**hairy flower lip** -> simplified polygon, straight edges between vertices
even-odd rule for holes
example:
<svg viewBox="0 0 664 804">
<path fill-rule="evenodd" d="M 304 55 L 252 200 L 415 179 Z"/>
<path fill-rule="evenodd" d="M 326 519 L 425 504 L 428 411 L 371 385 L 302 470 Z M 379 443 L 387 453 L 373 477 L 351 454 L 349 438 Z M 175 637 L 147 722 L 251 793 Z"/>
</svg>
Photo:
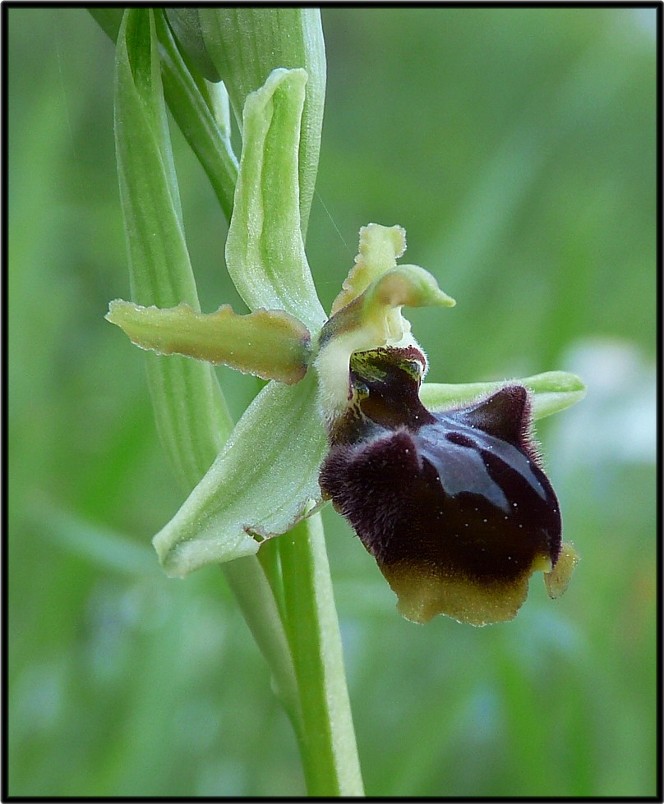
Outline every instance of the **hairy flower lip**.
<svg viewBox="0 0 664 804">
<path fill-rule="evenodd" d="M 348 520 L 398 596 L 400 611 L 408 618 L 422 623 L 439 612 L 476 626 L 513 618 L 526 597 L 530 575 L 538 569 L 551 574 L 561 554 L 561 521 L 558 500 L 540 464 L 532 437 L 529 395 L 525 387 L 514 383 L 474 402 L 433 414 L 421 404 L 418 393 L 424 368 L 424 358 L 414 346 L 406 349 L 386 347 L 352 355 L 349 370 L 350 401 L 346 412 L 329 427 L 330 452 L 323 464 L 319 479 L 322 492 Z M 546 585 L 558 588 L 554 579 Z"/>
<path fill-rule="evenodd" d="M 534 548 L 555 565 L 560 549 L 560 515 L 555 494 L 541 469 L 514 447 L 467 425 L 461 426 L 473 433 L 477 443 L 455 443 L 446 436 L 457 434 L 455 416 L 463 410 L 447 415 L 438 414 L 432 422 L 419 424 L 415 430 L 401 423 L 393 429 L 370 423 L 362 439 L 355 443 L 348 441 L 332 450 L 321 472 L 320 482 L 324 492 L 351 522 L 372 554 L 386 564 L 408 561 L 429 565 L 435 564 L 441 554 L 437 542 L 423 535 L 435 524 L 455 530 L 454 537 L 479 550 L 476 558 L 465 556 L 465 547 L 450 551 L 455 572 L 465 571 L 478 577 L 495 578 L 518 574 Z M 533 529 L 531 512 L 535 509 L 539 523 L 548 519 L 539 542 L 522 545 L 518 531 Z M 505 548 L 505 522 L 512 522 L 509 548 Z M 410 533 L 408 539 L 396 540 L 399 530 Z M 354 497 L 365 495 L 359 508 Z M 351 479 L 346 483 L 338 478 L 344 473 Z M 411 550 L 414 542 L 418 544 L 417 555 Z M 373 526 L 377 520 L 381 526 L 379 533 Z M 474 533 L 473 541 L 468 540 L 469 533 Z"/>
</svg>

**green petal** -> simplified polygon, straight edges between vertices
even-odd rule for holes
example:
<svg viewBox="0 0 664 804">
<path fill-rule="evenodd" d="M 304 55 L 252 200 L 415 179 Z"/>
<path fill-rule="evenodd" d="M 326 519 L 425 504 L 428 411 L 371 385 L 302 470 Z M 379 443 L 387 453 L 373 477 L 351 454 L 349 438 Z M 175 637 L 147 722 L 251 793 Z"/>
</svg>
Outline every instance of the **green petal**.
<svg viewBox="0 0 664 804">
<path fill-rule="evenodd" d="M 320 346 L 315 365 L 319 376 L 321 407 L 328 422 L 343 414 L 348 405 L 348 382 L 350 358 L 354 352 L 365 351 L 387 346 L 418 346 L 410 333 L 410 324 L 401 314 L 402 306 L 420 307 L 425 306 L 454 307 L 455 301 L 440 289 L 434 277 L 424 269 L 415 265 L 396 265 L 396 259 L 405 250 L 405 231 L 400 227 L 387 227 L 371 224 L 361 230 L 359 254 L 341 293 L 335 302 L 335 306 L 348 300 L 325 324 L 319 339 Z"/>
<path fill-rule="evenodd" d="M 455 301 L 440 289 L 434 277 L 427 270 L 415 265 L 401 265 L 383 274 L 371 284 L 358 300 L 361 304 L 362 318 L 366 325 L 374 325 L 379 328 L 387 323 L 386 339 L 400 339 L 402 335 L 397 324 L 396 331 L 390 332 L 394 327 L 388 313 L 393 310 L 395 323 L 400 319 L 400 311 L 401 306 L 416 307 L 434 306 L 445 307 L 455 306 Z"/>
<path fill-rule="evenodd" d="M 322 352 L 331 348 L 347 352 L 349 358 L 352 352 L 377 348 L 387 345 L 395 345 L 410 337 L 410 324 L 401 314 L 401 306 L 418 307 L 431 306 L 452 307 L 456 302 L 439 288 L 434 277 L 423 268 L 413 265 L 402 265 L 391 269 L 374 280 L 363 293 L 329 319 L 322 331 L 320 339 Z"/>
<path fill-rule="evenodd" d="M 209 470 L 171 521 L 155 537 L 153 542 L 165 571 L 172 576 L 183 576 L 200 566 L 213 562 L 223 562 L 257 552 L 260 543 L 249 533 L 265 538 L 284 533 L 321 502 L 317 474 L 327 448 L 325 435 L 318 413 L 315 377 L 311 373 L 294 387 L 271 382 L 257 396 L 236 426 L 229 440 Z"/>
<path fill-rule="evenodd" d="M 350 351 L 370 349 L 401 341 L 410 331 L 410 325 L 401 315 L 401 307 L 443 306 L 450 307 L 455 305 L 455 301 L 440 289 L 435 278 L 427 270 L 415 265 L 397 265 L 396 260 L 405 250 L 405 230 L 398 226 L 386 227 L 376 224 L 370 224 L 360 230 L 359 252 L 354 265 L 333 305 L 333 315 L 327 322 L 321 334 L 321 346 L 327 348 L 329 341 L 349 336 L 346 340 L 354 342 Z"/>
<path fill-rule="evenodd" d="M 248 315 L 237 315 L 227 304 L 212 314 L 198 313 L 185 303 L 172 308 L 143 307 L 121 300 L 110 302 L 107 319 L 121 328 L 137 346 L 164 354 L 180 354 L 213 363 L 224 364 L 244 372 L 290 384 L 300 381 L 306 372 L 310 350 L 310 335 L 301 322 L 284 312 L 260 310 Z"/>
<path fill-rule="evenodd" d="M 303 322 L 311 332 L 316 332 L 325 320 L 325 314 L 318 300 L 305 253 L 300 227 L 298 176 L 297 172 L 299 135 L 307 74 L 302 70 L 280 70 L 273 71 L 264 86 L 247 97 L 244 112 L 243 147 L 232 218 L 226 246 L 226 261 L 229 272 L 238 290 L 250 309 L 283 309 Z"/>
<path fill-rule="evenodd" d="M 389 270 L 396 267 L 396 260 L 403 255 L 406 249 L 406 230 L 397 225 L 389 227 L 374 223 L 370 223 L 360 229 L 358 253 L 354 260 L 354 264 L 342 286 L 342 290 L 332 304 L 331 310 L 332 316 L 352 301 L 365 291 L 373 281 Z"/>
<path fill-rule="evenodd" d="M 526 378 L 493 382 L 457 384 L 424 383 L 420 390 L 420 400 L 431 411 L 441 411 L 473 400 L 480 396 L 489 394 L 510 383 L 519 383 L 531 391 L 531 399 L 533 418 L 539 419 L 570 407 L 583 399 L 586 392 L 584 384 L 578 376 L 564 371 L 553 371 L 530 376 Z"/>
</svg>

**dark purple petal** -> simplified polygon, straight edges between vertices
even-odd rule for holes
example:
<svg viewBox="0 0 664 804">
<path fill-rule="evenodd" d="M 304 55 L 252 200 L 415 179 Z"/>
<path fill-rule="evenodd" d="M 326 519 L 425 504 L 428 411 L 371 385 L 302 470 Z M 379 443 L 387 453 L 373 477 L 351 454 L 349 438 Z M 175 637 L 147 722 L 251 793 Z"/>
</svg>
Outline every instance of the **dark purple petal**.
<svg viewBox="0 0 664 804">
<path fill-rule="evenodd" d="M 418 363 L 417 350 L 381 350 L 360 354 L 351 364 L 351 381 L 355 399 L 347 415 L 331 435 L 332 448 L 321 470 L 320 483 L 323 493 L 350 522 L 399 597 L 400 611 L 411 620 L 426 621 L 439 612 L 476 625 L 512 618 L 526 597 L 529 577 L 536 570 L 551 571 L 561 551 L 561 520 L 556 496 L 540 465 L 531 441 L 528 396 L 523 386 L 511 385 L 474 404 L 433 415 L 420 404 L 418 391 L 423 361 Z"/>
</svg>

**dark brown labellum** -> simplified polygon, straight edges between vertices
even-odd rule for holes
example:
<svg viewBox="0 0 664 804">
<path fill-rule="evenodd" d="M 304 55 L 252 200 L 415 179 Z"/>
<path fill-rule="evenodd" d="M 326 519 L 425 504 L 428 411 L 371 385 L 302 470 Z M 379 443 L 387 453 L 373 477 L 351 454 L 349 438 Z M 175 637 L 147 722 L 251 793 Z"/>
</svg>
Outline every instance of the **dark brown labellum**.
<svg viewBox="0 0 664 804">
<path fill-rule="evenodd" d="M 330 434 L 331 448 L 320 474 L 321 491 L 350 522 L 398 596 L 401 613 L 421 623 L 440 613 L 477 625 L 513 618 L 526 597 L 530 575 L 536 570 L 551 572 L 561 553 L 561 520 L 557 499 L 532 443 L 528 393 L 522 385 L 510 385 L 475 403 L 440 413 L 430 413 L 420 402 L 418 392 L 425 358 L 414 348 L 400 350 L 386 348 L 352 355 L 350 378 L 353 396 L 347 413 Z"/>
</svg>

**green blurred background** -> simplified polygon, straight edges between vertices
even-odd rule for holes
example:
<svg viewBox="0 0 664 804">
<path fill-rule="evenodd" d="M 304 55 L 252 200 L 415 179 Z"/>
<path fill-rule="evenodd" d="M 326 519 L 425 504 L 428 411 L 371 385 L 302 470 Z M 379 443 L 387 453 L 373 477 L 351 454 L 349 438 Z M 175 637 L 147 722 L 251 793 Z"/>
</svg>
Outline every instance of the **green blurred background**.
<svg viewBox="0 0 664 804">
<path fill-rule="evenodd" d="M 430 380 L 472 382 L 564 368 L 584 375 L 588 399 L 538 427 L 550 475 L 561 499 L 566 533 L 583 557 L 566 597 L 551 602 L 535 576 L 528 601 L 514 622 L 475 630 L 443 617 L 419 627 L 398 617 L 393 595 L 351 531 L 328 507 L 325 517 L 359 747 L 368 795 L 527 796 L 646 796 L 656 792 L 655 275 L 655 9 L 624 8 L 323 9 L 328 58 L 328 91 L 321 163 L 307 249 L 321 298 L 329 306 L 353 260 L 360 226 L 370 221 L 407 227 L 409 260 L 430 269 L 458 305 L 451 311 L 417 311 L 410 318 L 431 359 Z M 102 318 L 109 299 L 128 296 L 128 276 L 115 168 L 112 123 L 113 46 L 83 9 L 12 8 L 8 12 L 9 74 L 9 793 L 26 796 L 296 795 L 304 791 L 295 740 L 270 688 L 268 673 L 217 569 L 201 570 L 184 582 L 165 579 L 149 540 L 178 508 L 183 496 L 166 466 L 153 424 L 140 351 Z M 223 270 L 225 224 L 201 168 L 173 131 L 188 237 L 206 311 L 228 301 L 243 309 Z M 259 387 L 255 380 L 221 369 L 233 413 L 238 416 Z"/>
</svg>

